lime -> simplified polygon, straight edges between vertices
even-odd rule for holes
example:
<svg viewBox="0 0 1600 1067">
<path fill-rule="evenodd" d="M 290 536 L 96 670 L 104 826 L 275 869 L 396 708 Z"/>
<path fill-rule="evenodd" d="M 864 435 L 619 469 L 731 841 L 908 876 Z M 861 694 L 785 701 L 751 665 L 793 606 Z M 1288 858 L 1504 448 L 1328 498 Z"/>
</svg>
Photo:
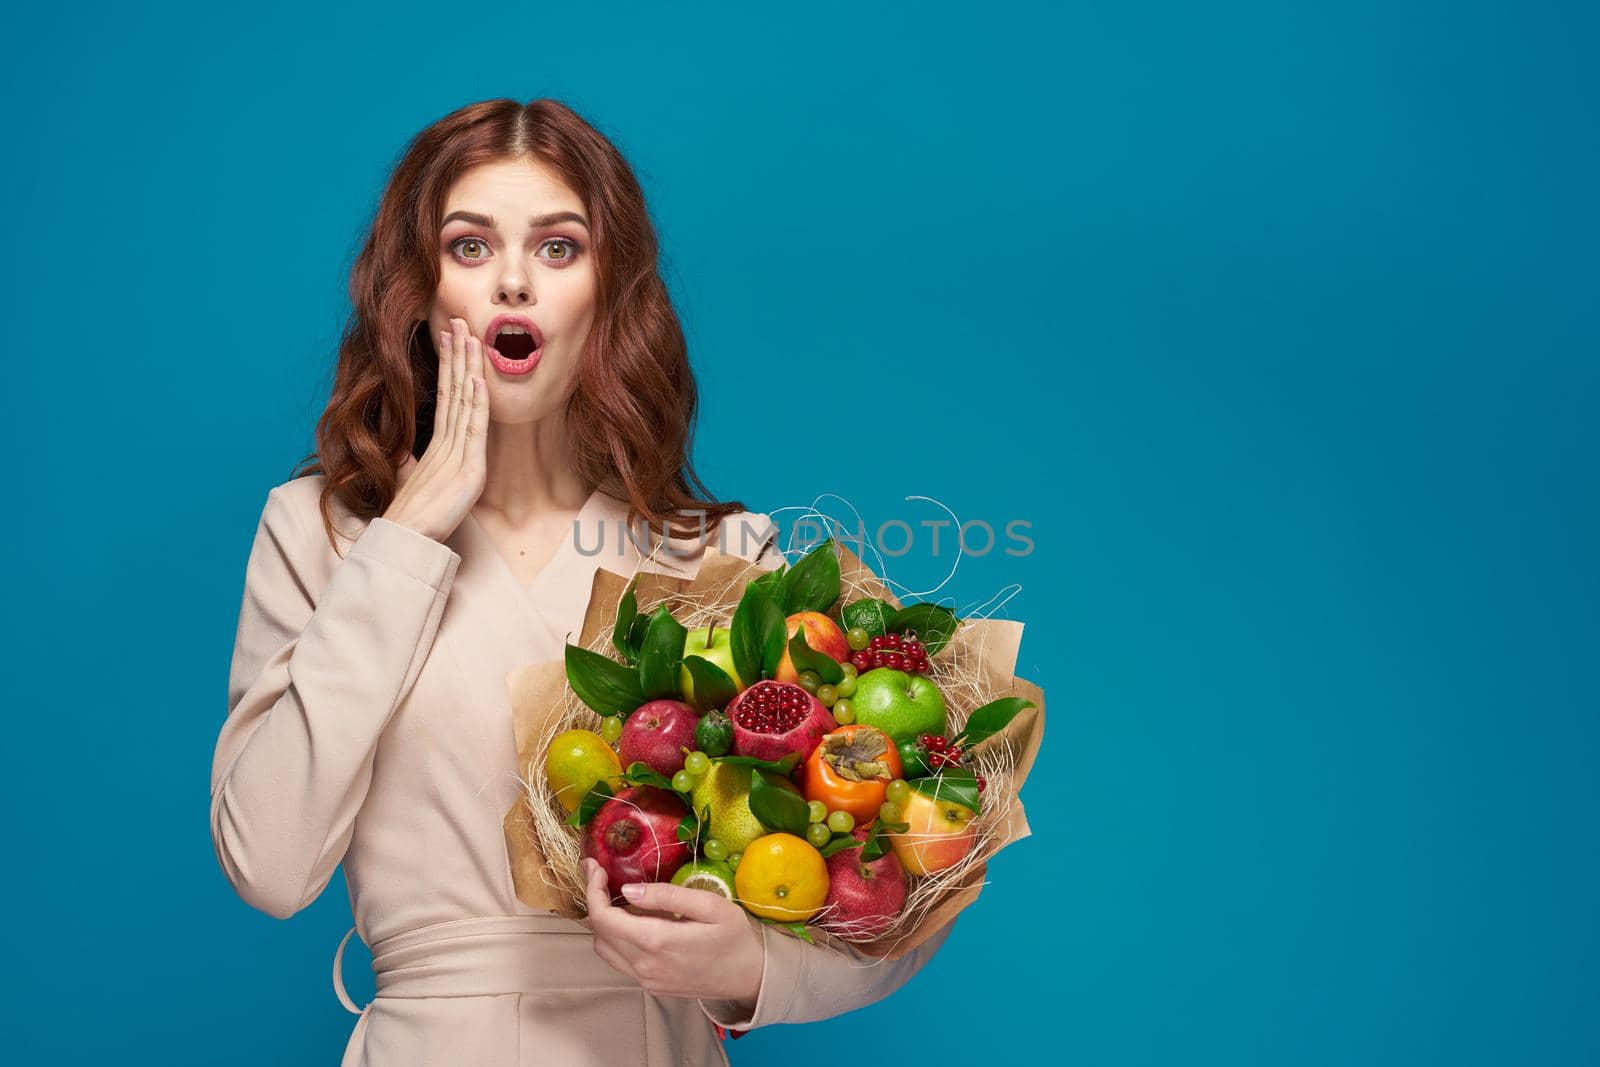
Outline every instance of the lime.
<svg viewBox="0 0 1600 1067">
<path fill-rule="evenodd" d="M 842 618 L 846 629 L 860 628 L 866 631 L 869 636 L 883 636 L 886 632 L 888 620 L 896 610 L 892 605 L 874 598 L 865 598 L 854 601 L 842 610 Z"/>
<path fill-rule="evenodd" d="M 730 900 L 734 899 L 733 873 L 727 863 L 711 861 L 691 861 L 681 866 L 671 879 L 671 884 L 714 892 Z"/>
<path fill-rule="evenodd" d="M 589 730 L 571 729 L 558 734 L 551 742 L 545 754 L 546 775 L 559 803 L 570 813 L 576 810 L 585 794 L 601 779 L 613 779 L 622 774 L 622 768 L 618 756 L 601 736 Z"/>
</svg>

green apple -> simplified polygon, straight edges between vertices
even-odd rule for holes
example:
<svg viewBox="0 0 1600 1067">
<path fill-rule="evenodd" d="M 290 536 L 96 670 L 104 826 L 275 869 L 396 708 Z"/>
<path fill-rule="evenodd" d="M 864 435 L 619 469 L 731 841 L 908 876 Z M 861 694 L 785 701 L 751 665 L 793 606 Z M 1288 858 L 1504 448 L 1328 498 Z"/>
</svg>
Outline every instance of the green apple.
<svg viewBox="0 0 1600 1067">
<path fill-rule="evenodd" d="M 697 656 L 713 664 L 722 670 L 734 684 L 736 691 L 741 691 L 746 687 L 735 671 L 731 643 L 730 631 L 725 627 L 712 626 L 688 630 L 684 648 L 684 657 Z M 680 682 L 683 699 L 694 705 L 693 680 L 687 667 L 681 667 Z"/>
<path fill-rule="evenodd" d="M 851 702 L 858 723 L 875 726 L 898 742 L 915 738 L 924 733 L 941 735 L 945 733 L 947 720 L 945 699 L 935 683 L 923 675 L 882 667 L 869 670 L 859 675 Z"/>
</svg>

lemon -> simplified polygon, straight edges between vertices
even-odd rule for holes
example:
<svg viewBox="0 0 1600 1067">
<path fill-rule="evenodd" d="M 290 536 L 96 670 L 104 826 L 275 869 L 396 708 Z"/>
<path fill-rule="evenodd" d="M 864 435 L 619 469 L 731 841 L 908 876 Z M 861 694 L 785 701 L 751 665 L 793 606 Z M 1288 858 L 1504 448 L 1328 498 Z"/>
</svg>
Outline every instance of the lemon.
<svg viewBox="0 0 1600 1067">
<path fill-rule="evenodd" d="M 696 785 L 690 795 L 696 814 L 709 807 L 709 836 L 725 845 L 729 854 L 744 851 L 749 844 L 769 831 L 750 810 L 748 801 L 751 787 L 752 771 L 750 767 L 713 760 L 710 768 Z M 780 785 L 799 795 L 800 789 L 786 779 L 779 779 Z"/>
<path fill-rule="evenodd" d="M 818 850 L 802 838 L 782 831 L 763 836 L 746 849 L 734 877 L 738 902 L 756 916 L 790 922 L 805 922 L 817 914 L 825 904 L 829 888 L 829 877 L 826 862 Z"/>
<path fill-rule="evenodd" d="M 558 801 L 568 813 L 576 810 L 585 794 L 601 779 L 612 780 L 613 787 L 622 772 L 620 759 L 603 738 L 591 730 L 571 729 L 558 734 L 551 742 L 545 754 L 545 772 Z"/>
<path fill-rule="evenodd" d="M 734 900 L 733 873 L 727 864 L 714 861 L 692 861 L 681 866 L 671 879 L 672 884 L 714 892 L 731 901 Z"/>
</svg>

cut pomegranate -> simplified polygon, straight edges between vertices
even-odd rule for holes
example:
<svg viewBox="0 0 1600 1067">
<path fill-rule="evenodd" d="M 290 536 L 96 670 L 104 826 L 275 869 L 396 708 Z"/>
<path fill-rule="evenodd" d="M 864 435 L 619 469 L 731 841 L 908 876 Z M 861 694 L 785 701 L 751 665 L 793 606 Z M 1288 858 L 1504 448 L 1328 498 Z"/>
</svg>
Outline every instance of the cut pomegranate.
<svg viewBox="0 0 1600 1067">
<path fill-rule="evenodd" d="M 799 685 L 769 679 L 758 682 L 740 693 L 730 704 L 727 710 L 733 728 L 735 753 L 775 762 L 794 751 L 807 758 L 825 733 L 838 727 L 834 718 L 816 698 Z"/>
</svg>

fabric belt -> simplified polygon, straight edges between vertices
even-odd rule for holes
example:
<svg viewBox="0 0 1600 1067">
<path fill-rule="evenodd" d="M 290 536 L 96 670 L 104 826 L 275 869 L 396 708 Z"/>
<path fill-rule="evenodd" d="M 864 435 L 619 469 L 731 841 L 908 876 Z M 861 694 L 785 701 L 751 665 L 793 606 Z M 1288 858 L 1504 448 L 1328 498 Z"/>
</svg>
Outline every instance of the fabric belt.
<svg viewBox="0 0 1600 1067">
<path fill-rule="evenodd" d="M 637 989 L 638 984 L 610 967 L 593 952 L 593 931 L 575 920 L 552 913 L 505 916 L 472 917 L 433 924 L 387 938 L 371 946 L 377 997 L 456 997 L 491 995 L 547 989 Z M 346 1009 L 359 1016 L 365 1012 L 354 1004 L 343 984 L 342 954 L 355 929 L 345 933 L 334 959 L 333 975 L 336 993 Z"/>
</svg>

